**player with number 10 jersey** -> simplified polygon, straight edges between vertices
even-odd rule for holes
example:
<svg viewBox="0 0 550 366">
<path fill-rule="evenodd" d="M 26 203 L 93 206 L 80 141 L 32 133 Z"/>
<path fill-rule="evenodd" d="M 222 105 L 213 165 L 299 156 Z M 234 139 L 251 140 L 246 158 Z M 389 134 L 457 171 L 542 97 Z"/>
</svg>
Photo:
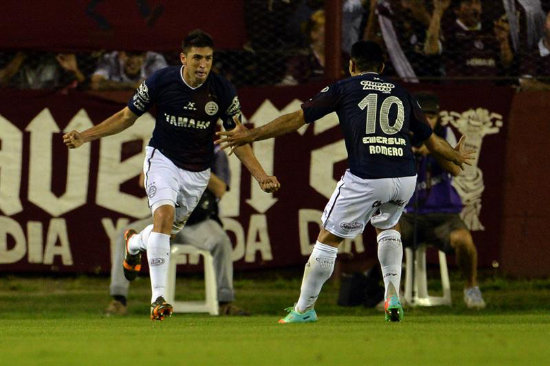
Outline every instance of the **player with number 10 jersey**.
<svg viewBox="0 0 550 366">
<path fill-rule="evenodd" d="M 423 141 L 429 137 L 432 132 L 416 101 L 403 87 L 388 80 L 374 72 L 366 72 L 338 82 L 324 89 L 314 97 L 302 105 L 305 122 L 309 124 L 331 112 L 337 113 L 345 140 L 350 171 L 359 178 L 368 179 L 402 177 L 417 175 L 411 145 L 411 133 L 415 135 L 415 140 Z"/>
<path fill-rule="evenodd" d="M 314 306 L 323 284 L 331 276 L 340 243 L 346 238 L 353 238 L 362 233 L 369 221 L 377 231 L 378 253 L 385 284 L 385 318 L 389 321 L 400 321 L 403 317 L 403 310 L 399 300 L 402 253 L 401 239 L 397 224 L 405 206 L 415 190 L 416 174 L 411 138 L 419 142 L 425 141 L 426 145 L 435 155 L 451 164 L 461 165 L 471 159 L 470 154 L 461 152 L 460 145 L 454 149 L 434 135 L 416 100 L 403 88 L 379 75 L 384 70 L 383 52 L 375 42 L 359 41 L 352 46 L 349 70 L 351 77 L 328 86 L 304 104 L 300 110 L 284 115 L 261 127 L 248 130 L 238 127 L 232 131 L 217 133 L 222 137 L 217 141 L 224 147 L 234 148 L 243 144 L 281 135 L 298 129 L 306 123 L 311 123 L 332 112 L 337 113 L 347 149 L 349 168 L 337 185 L 322 215 L 322 227 L 305 268 L 299 299 L 295 306 L 287 308 L 288 313 L 279 323 L 299 323 L 316 321 L 317 317 Z"/>
</svg>

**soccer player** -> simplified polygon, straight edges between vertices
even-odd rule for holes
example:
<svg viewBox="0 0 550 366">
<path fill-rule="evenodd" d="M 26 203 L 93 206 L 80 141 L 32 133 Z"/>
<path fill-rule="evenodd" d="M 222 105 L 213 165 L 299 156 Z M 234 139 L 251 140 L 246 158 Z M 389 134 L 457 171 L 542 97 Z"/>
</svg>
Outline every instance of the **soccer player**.
<svg viewBox="0 0 550 366">
<path fill-rule="evenodd" d="M 120 132 L 129 127 L 155 103 L 157 109 L 156 124 L 144 159 L 145 186 L 153 218 L 153 228 L 145 247 L 140 246 L 141 241 L 129 230 L 126 236 L 126 253 L 124 263 L 126 278 L 132 278 L 140 270 L 141 253 L 146 250 L 149 264 L 152 292 L 151 319 L 161 320 L 172 314 L 173 307 L 165 301 L 165 297 L 170 247 L 170 236 L 181 230 L 207 186 L 210 175 L 210 168 L 214 153 L 213 139 L 217 120 L 221 117 L 225 129 L 230 130 L 240 123 L 240 103 L 234 87 L 225 79 L 211 72 L 214 44 L 212 38 L 200 29 L 189 33 L 184 40 L 180 59 L 183 66 L 167 67 L 156 72 L 140 85 L 126 107 L 97 125 L 82 132 L 72 130 L 63 136 L 64 143 L 70 148 L 76 148 L 87 142 Z M 250 145 L 245 145 L 235 151 L 237 156 L 258 182 L 262 190 L 270 193 L 281 187 L 276 177 L 267 175 L 253 154 Z"/>
<path fill-rule="evenodd" d="M 279 323 L 299 323 L 317 321 L 314 305 L 323 285 L 332 275 L 339 244 L 346 238 L 352 238 L 362 233 L 367 222 L 371 222 L 377 231 L 378 256 L 382 269 L 385 287 L 385 320 L 390 321 L 400 321 L 403 317 L 403 310 L 399 300 L 402 254 L 402 244 L 397 225 L 404 207 L 414 192 L 416 180 L 415 161 L 412 150 L 412 140 L 419 143 L 423 141 L 430 151 L 451 165 L 455 164 L 460 167 L 472 159 L 472 152 L 463 150 L 464 137 L 454 149 L 444 140 L 435 136 L 416 101 L 404 88 L 380 76 L 384 66 L 383 52 L 375 42 L 359 41 L 352 46 L 349 68 L 351 77 L 326 87 L 318 94 L 302 105 L 300 110 L 279 117 L 264 126 L 248 130 L 241 125 L 229 132 L 217 132 L 222 137 L 215 142 L 226 148 L 233 148 L 254 141 L 278 136 L 298 129 L 306 123 L 311 123 L 332 112 L 337 113 L 345 140 L 349 167 L 338 184 L 322 215 L 322 227 L 305 268 L 299 299 L 295 306 L 287 309 L 288 313 Z"/>
<path fill-rule="evenodd" d="M 215 271 L 220 315 L 236 315 L 245 316 L 250 314 L 246 311 L 232 304 L 235 298 L 235 293 L 233 285 L 233 276 L 232 245 L 231 240 L 223 228 L 223 224 L 219 217 L 219 211 L 218 202 L 229 189 L 230 179 L 229 161 L 227 155 L 216 145 L 214 160 L 211 167 L 211 173 L 208 185 L 196 207 L 183 228 L 171 239 L 171 243 L 180 244 L 188 244 L 211 253 Z M 138 273 L 124 271 L 123 263 L 125 254 L 125 242 L 124 237 L 128 229 L 141 232 L 133 240 L 147 241 L 153 226 L 153 220 L 149 217 L 132 223 L 125 229 L 116 235 L 114 255 L 111 265 L 111 275 L 110 292 L 112 299 L 105 311 L 105 315 L 127 315 L 127 299 L 130 281 L 127 276 L 134 280 Z M 144 188 L 144 174 L 141 173 L 139 183 Z M 140 245 L 145 247 L 144 242 Z"/>
</svg>

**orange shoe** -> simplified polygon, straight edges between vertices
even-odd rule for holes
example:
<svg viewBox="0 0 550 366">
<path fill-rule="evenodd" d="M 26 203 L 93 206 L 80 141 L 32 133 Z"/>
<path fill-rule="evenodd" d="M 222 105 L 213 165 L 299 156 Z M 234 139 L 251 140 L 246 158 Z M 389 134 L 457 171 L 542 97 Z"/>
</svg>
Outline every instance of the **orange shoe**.
<svg viewBox="0 0 550 366">
<path fill-rule="evenodd" d="M 123 263 L 123 269 L 125 278 L 129 281 L 134 281 L 141 269 L 141 251 L 134 255 L 130 254 L 128 248 L 128 243 L 131 237 L 137 233 L 134 229 L 127 229 L 124 234 L 124 238 L 126 243 L 125 248 L 125 257 Z"/>
<path fill-rule="evenodd" d="M 170 317 L 173 312 L 173 306 L 167 303 L 165 299 L 160 295 L 151 305 L 151 320 L 157 320 L 162 321 L 166 317 Z"/>
</svg>

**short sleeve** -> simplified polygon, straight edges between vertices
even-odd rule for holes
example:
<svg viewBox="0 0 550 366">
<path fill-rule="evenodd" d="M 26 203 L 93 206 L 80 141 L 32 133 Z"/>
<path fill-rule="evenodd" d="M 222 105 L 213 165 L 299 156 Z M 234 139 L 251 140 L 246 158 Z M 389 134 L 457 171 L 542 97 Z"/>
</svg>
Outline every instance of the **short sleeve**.
<svg viewBox="0 0 550 366">
<path fill-rule="evenodd" d="M 223 86 L 222 95 L 222 112 L 220 116 L 222 120 L 224 129 L 227 130 L 231 130 L 237 127 L 232 117 L 236 116 L 240 119 L 241 111 L 241 107 L 240 103 L 235 87 L 225 79 L 222 79 L 222 88 Z"/>
<path fill-rule="evenodd" d="M 300 106 L 304 112 L 304 118 L 306 123 L 311 123 L 325 116 L 326 115 L 335 111 L 341 99 L 341 94 L 336 83 L 331 86 L 328 86 L 323 89 L 316 95 Z"/>
<path fill-rule="evenodd" d="M 411 96 L 409 96 L 409 100 L 411 107 L 411 114 L 410 125 L 409 129 L 413 134 L 411 142 L 414 146 L 420 146 L 424 141 L 430 137 L 433 131 L 420 107 L 418 101 Z"/>
<path fill-rule="evenodd" d="M 140 116 L 143 114 L 152 106 L 154 98 L 156 81 L 155 74 L 149 78 L 142 82 L 136 90 L 133 96 L 130 100 L 127 105 L 132 112 L 138 116 Z"/>
</svg>

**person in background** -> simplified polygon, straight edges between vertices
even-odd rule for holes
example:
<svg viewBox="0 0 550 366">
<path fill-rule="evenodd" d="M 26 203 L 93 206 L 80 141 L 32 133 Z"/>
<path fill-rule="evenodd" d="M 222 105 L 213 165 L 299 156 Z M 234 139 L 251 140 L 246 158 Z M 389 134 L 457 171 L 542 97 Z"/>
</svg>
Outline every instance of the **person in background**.
<svg viewBox="0 0 550 366">
<path fill-rule="evenodd" d="M 87 78 L 78 65 L 76 53 L 59 53 L 55 54 L 50 52 L 32 54 L 28 52 L 19 51 L 13 57 L 0 71 L 0 87 L 4 87 L 20 89 L 54 89 L 75 88 L 79 87 L 81 89 L 85 87 Z"/>
<path fill-rule="evenodd" d="M 310 81 L 322 80 L 324 76 L 325 58 L 325 14 L 324 10 L 316 10 L 310 17 L 305 26 L 304 32 L 307 36 L 309 41 L 309 47 L 301 50 L 287 61 L 287 69 L 286 74 L 279 85 L 295 85 L 304 83 Z"/>
<path fill-rule="evenodd" d="M 509 24 L 504 16 L 494 20 L 492 29 L 482 24 L 482 13 L 483 9 L 481 0 L 452 0 L 450 8 L 454 13 L 454 21 L 442 25 L 444 44 L 443 58 L 447 77 L 495 77 L 509 74 L 514 58 L 510 43 Z"/>
<path fill-rule="evenodd" d="M 164 56 L 158 53 L 152 52 L 114 51 L 104 55 L 99 62 L 97 67 L 91 77 L 91 90 L 134 90 L 147 78 L 151 76 L 154 72 L 167 66 Z"/>
<path fill-rule="evenodd" d="M 418 176 L 415 193 L 409 202 L 399 222 L 403 246 L 414 248 L 421 244 L 433 245 L 447 254 L 454 254 L 465 281 L 464 286 L 464 302 L 468 308 L 483 309 L 486 305 L 478 286 L 477 275 L 477 251 L 470 232 L 460 216 L 463 206 L 460 196 L 452 184 L 452 176 L 460 173 L 459 169 L 448 170 L 440 165 L 437 159 L 430 154 L 425 145 L 414 149 L 417 160 L 417 172 Z M 441 121 L 439 117 L 439 99 L 434 93 L 424 92 L 415 95 L 427 119 L 435 134 L 446 140 L 453 147 L 456 143 L 456 138 L 450 127 L 441 125 Z"/>
<path fill-rule="evenodd" d="M 371 0 L 368 20 L 363 39 L 374 41 L 384 46 L 388 53 L 394 73 L 405 80 L 412 82 L 418 82 L 417 77 L 442 77 L 445 73 L 442 58 L 442 51 L 441 19 L 451 0 L 389 0 L 383 1 Z"/>
<path fill-rule="evenodd" d="M 521 90 L 550 90 L 550 10 L 547 14 L 545 22 L 543 35 L 538 42 L 535 48 L 527 55 L 522 60 L 520 70 L 521 78 L 520 76 L 519 82 Z"/>
</svg>

